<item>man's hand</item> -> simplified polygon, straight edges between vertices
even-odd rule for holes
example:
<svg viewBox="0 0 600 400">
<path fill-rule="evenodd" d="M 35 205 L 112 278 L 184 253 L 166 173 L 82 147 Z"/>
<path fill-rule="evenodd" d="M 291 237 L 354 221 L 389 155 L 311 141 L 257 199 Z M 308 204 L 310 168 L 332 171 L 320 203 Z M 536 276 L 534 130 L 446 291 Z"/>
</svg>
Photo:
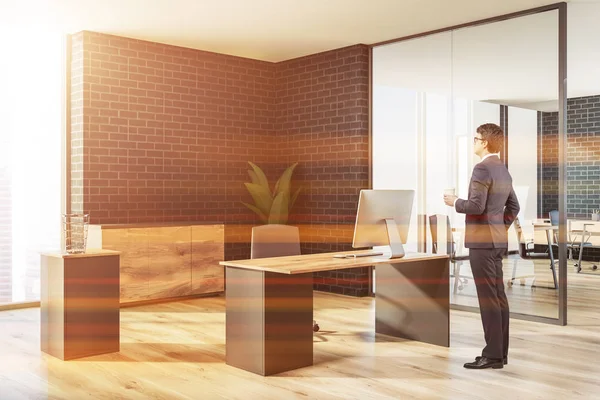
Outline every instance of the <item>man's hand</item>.
<svg viewBox="0 0 600 400">
<path fill-rule="evenodd" d="M 458 197 L 454 195 L 444 195 L 444 203 L 448 206 L 454 207 L 454 203 L 455 201 Z"/>
</svg>

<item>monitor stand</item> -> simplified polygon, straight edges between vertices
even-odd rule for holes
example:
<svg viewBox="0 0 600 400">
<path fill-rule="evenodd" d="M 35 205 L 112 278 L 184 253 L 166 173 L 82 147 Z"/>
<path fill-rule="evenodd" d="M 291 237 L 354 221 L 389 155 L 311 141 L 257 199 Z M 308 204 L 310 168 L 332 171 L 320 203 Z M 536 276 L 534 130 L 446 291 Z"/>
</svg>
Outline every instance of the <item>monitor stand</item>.
<svg viewBox="0 0 600 400">
<path fill-rule="evenodd" d="M 391 251 L 390 258 L 401 258 L 405 256 L 405 254 L 401 238 L 400 237 L 395 220 L 391 218 L 385 219 L 387 231 L 389 244 Z"/>
</svg>

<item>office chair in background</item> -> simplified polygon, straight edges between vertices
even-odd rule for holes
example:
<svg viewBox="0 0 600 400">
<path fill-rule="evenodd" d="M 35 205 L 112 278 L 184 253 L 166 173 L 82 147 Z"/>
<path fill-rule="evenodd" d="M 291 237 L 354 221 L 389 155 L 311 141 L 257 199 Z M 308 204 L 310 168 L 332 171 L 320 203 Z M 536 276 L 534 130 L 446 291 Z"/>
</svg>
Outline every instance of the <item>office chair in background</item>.
<svg viewBox="0 0 600 400">
<path fill-rule="evenodd" d="M 469 255 L 457 255 L 457 246 L 453 236 L 455 231 L 451 226 L 449 216 L 436 214 L 429 217 L 429 222 L 432 239 L 432 250 L 434 254 L 438 254 L 438 237 L 437 233 L 438 221 L 439 220 L 445 217 L 447 230 L 446 236 L 447 240 L 447 247 L 450 260 L 454 265 L 452 276 L 455 276 L 454 289 L 455 294 L 457 290 L 462 290 L 464 286 L 468 283 L 467 277 L 460 277 L 460 268 L 463 262 L 469 260 Z"/>
<path fill-rule="evenodd" d="M 574 262 L 573 253 L 576 250 L 578 255 L 583 251 L 583 247 L 592 247 L 592 243 L 587 241 L 592 237 L 590 232 L 586 237 L 582 231 L 581 234 L 583 240 L 577 242 L 577 234 L 572 239 L 571 235 L 571 231 L 568 224 L 568 230 L 567 234 L 568 236 L 567 241 L 568 259 L 573 262 L 574 267 L 577 269 L 577 273 L 581 271 L 582 267 L 578 261 Z M 552 226 L 559 226 L 559 210 L 551 210 L 549 214 L 550 221 Z M 554 243 L 557 244 L 558 242 L 558 235 L 556 230 L 554 230 L 553 235 Z M 597 269 L 597 266 L 595 263 L 592 267 L 593 271 Z M 583 257 L 578 257 L 578 260 L 582 258 Z"/>
<path fill-rule="evenodd" d="M 528 260 L 538 260 L 542 259 L 547 260 L 551 260 L 550 253 L 536 253 L 534 250 L 534 239 L 526 240 L 518 217 L 514 221 L 515 230 L 517 235 L 518 245 L 518 253 L 521 259 Z M 533 282 L 532 287 L 534 287 L 535 281 L 535 275 L 526 275 L 517 277 L 516 275 L 518 260 L 515 258 L 511 279 L 506 283 L 509 287 L 513 286 L 515 280 L 520 279 L 521 286 L 525 284 L 524 279 L 529 277 L 533 277 Z M 556 277 L 554 281 L 556 286 Z M 555 276 L 554 269 L 553 272 Z"/>
<path fill-rule="evenodd" d="M 270 224 L 252 228 L 251 245 L 251 259 L 286 256 L 301 255 L 299 229 L 293 226 L 276 224 Z M 315 320 L 313 320 L 313 332 L 319 331 L 319 326 Z"/>
</svg>

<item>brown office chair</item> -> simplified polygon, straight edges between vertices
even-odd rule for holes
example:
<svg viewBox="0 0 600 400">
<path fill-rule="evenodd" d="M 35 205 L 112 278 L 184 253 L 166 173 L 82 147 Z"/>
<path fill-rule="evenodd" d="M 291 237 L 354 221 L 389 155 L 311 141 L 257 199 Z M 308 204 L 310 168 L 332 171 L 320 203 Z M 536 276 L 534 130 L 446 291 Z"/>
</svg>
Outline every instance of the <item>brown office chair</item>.
<svg viewBox="0 0 600 400">
<path fill-rule="evenodd" d="M 454 291 L 455 293 L 457 289 L 461 291 L 468 282 L 467 277 L 460 277 L 460 269 L 462 262 L 470 260 L 468 255 L 457 255 L 457 248 L 453 233 L 454 231 L 451 226 L 449 217 L 445 216 L 446 218 L 447 236 L 446 234 L 447 242 L 447 247 L 450 259 L 450 262 L 454 263 L 453 274 L 450 276 L 455 276 Z M 432 249 L 433 253 L 438 253 L 437 242 L 438 242 L 437 231 L 438 218 L 443 218 L 444 215 L 431 215 L 429 218 L 430 230 L 432 241 Z"/>
<path fill-rule="evenodd" d="M 299 229 L 295 226 L 275 224 L 252 227 L 251 246 L 251 259 L 286 256 L 301 255 Z M 319 326 L 315 320 L 313 320 L 313 332 L 319 331 Z"/>
</svg>

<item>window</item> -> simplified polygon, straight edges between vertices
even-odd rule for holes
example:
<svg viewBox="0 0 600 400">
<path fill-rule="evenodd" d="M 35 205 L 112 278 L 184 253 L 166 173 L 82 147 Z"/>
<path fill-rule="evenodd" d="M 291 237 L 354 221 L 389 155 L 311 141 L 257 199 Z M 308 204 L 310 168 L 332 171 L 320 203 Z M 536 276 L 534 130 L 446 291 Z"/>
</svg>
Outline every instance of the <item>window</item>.
<svg viewBox="0 0 600 400">
<path fill-rule="evenodd" d="M 7 28 L 0 28 L 0 43 L 4 53 L 0 62 L 0 304 L 40 300 L 40 252 L 46 250 L 60 249 L 61 231 L 62 173 L 62 140 L 64 68 L 63 36 L 57 33 Z"/>
</svg>

